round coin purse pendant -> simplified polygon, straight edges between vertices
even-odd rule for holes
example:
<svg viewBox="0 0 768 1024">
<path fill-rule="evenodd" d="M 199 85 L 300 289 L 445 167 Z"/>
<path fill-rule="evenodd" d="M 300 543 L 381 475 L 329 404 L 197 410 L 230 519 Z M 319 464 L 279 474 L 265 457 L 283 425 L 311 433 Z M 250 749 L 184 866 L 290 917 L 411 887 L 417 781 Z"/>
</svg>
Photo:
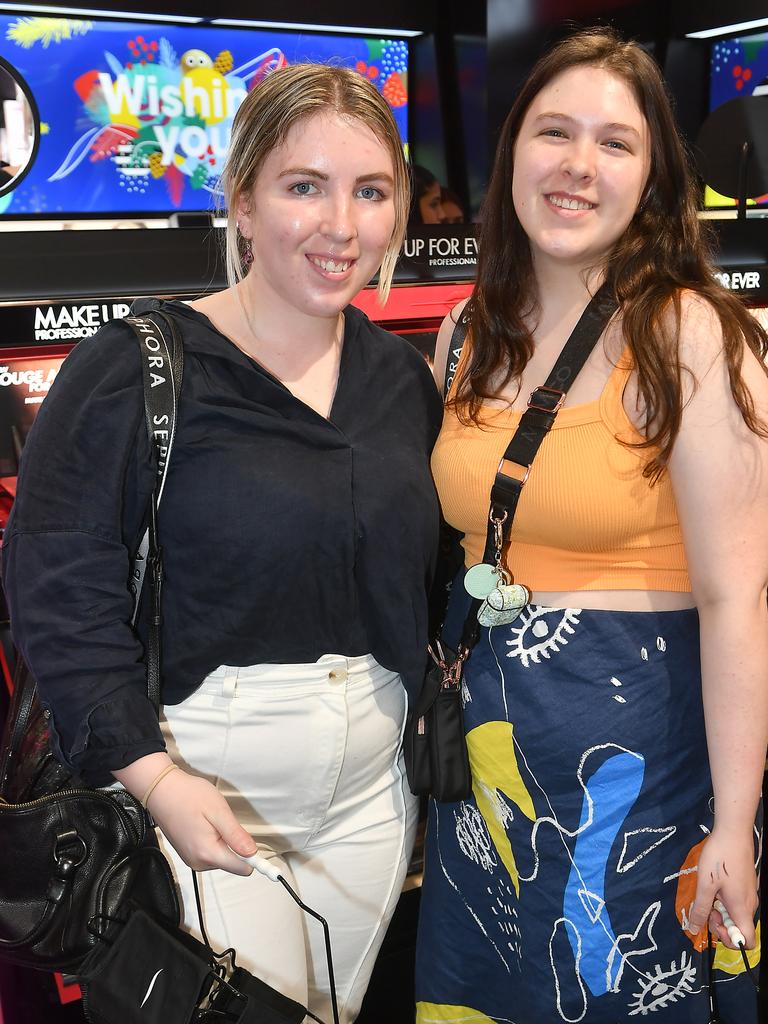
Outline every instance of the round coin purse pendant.
<svg viewBox="0 0 768 1024">
<path fill-rule="evenodd" d="M 487 627 L 509 624 L 517 619 L 523 608 L 530 602 L 530 593 L 527 588 L 519 584 L 512 584 L 502 583 L 487 594 L 478 611 L 477 616 L 479 624 Z"/>
<path fill-rule="evenodd" d="M 465 574 L 463 582 L 464 587 L 468 594 L 474 598 L 484 600 L 503 581 L 496 566 L 481 562 L 470 567 Z"/>
</svg>

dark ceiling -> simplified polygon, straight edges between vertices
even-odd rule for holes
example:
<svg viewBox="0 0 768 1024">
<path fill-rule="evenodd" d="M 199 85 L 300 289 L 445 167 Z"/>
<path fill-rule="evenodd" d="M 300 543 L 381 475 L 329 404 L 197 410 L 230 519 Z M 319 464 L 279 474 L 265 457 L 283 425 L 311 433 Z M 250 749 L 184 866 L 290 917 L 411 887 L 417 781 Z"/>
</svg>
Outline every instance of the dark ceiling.
<svg viewBox="0 0 768 1024">
<path fill-rule="evenodd" d="M 86 0 L 70 0 L 69 4 L 55 0 L 44 0 L 48 7 L 82 6 L 107 11 L 129 11 L 133 13 L 158 13 L 206 18 L 239 18 L 286 22 L 352 25 L 386 29 L 396 28 L 434 32 L 448 13 L 456 31 L 469 34 L 485 34 L 485 5 L 481 0 L 459 3 L 454 0 L 392 0 L 369 7 L 346 0 L 324 0 L 320 6 L 316 0 L 294 0 L 289 6 L 282 0 L 216 0 L 215 14 L 210 0 L 129 0 L 122 3 L 96 0 L 92 5 Z M 10 1 L 13 5 L 23 9 L 26 4 Z"/>
</svg>

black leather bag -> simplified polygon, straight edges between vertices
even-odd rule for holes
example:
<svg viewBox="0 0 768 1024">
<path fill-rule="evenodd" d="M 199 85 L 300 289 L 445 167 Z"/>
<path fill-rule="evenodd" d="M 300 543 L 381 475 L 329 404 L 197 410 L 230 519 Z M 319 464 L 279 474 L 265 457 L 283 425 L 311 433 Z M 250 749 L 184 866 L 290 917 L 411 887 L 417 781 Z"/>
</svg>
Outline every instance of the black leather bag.
<svg viewBox="0 0 768 1024">
<path fill-rule="evenodd" d="M 412 792 L 417 795 L 429 795 L 441 802 L 452 802 L 468 798 L 471 791 L 471 774 L 464 729 L 461 689 L 461 674 L 464 659 L 437 641 L 429 650 L 434 663 L 426 675 L 423 687 L 409 720 L 405 735 L 404 748 L 407 775 Z"/>
<path fill-rule="evenodd" d="M 20 660 L 0 755 L 0 960 L 26 966 L 75 973 L 98 938 L 94 922 L 115 917 L 130 898 L 172 923 L 179 924 L 180 908 L 170 868 L 159 848 L 152 820 L 140 803 L 124 790 L 100 790 L 85 785 L 57 760 L 51 749 L 47 715 L 37 698 L 37 686 L 25 664 Z M 156 321 L 146 318 L 132 322 L 143 356 L 148 430 L 154 414 L 167 413 L 173 425 L 181 370 L 181 341 L 170 321 L 170 344 Z M 146 566 L 150 571 L 152 600 L 147 658 L 149 695 L 157 707 L 159 699 L 159 600 L 162 569 L 154 529 L 157 498 L 170 453 L 163 453 L 147 533 L 146 555 L 135 568 L 137 602 Z M 150 389 L 147 376 L 150 365 L 159 378 L 158 357 L 167 361 L 166 385 Z"/>
<path fill-rule="evenodd" d="M 66 771 L 51 752 L 47 723 L 26 665 L 21 661 L 17 672 L 4 757 L 3 785 L 0 791 L 0 960 L 25 966 L 76 973 L 81 962 L 96 941 L 91 922 L 115 914 L 126 899 L 131 898 L 178 924 L 180 911 L 170 867 L 160 851 L 153 824 L 141 804 L 124 790 L 101 790 L 88 787 Z M 11 774 L 10 764 L 19 766 Z"/>
</svg>

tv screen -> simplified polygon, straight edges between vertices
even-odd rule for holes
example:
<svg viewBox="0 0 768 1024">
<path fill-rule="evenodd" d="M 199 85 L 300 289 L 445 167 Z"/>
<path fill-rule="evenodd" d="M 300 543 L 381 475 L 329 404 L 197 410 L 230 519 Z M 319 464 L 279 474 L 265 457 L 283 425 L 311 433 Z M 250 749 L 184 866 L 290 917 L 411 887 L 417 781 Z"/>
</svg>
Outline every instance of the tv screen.
<svg viewBox="0 0 768 1024">
<path fill-rule="evenodd" d="M 749 36 L 723 40 L 713 43 L 710 60 L 710 91 L 709 106 L 710 112 L 729 101 L 740 97 L 761 96 L 768 95 L 768 32 Z M 726 207 L 736 205 L 735 197 L 722 195 L 707 185 L 705 193 L 705 206 L 710 207 Z M 768 194 L 749 199 L 749 205 L 768 206 Z M 768 134 L 768 123 L 763 128 Z"/>
<path fill-rule="evenodd" d="M 404 144 L 407 140 L 408 96 L 408 45 L 404 39 L 187 25 L 66 19 L 1 14 L 0 27 L 3 55 L 26 81 L 39 109 L 42 138 L 32 169 L 16 189 L 0 197 L 0 213 L 10 216 L 138 215 L 215 209 L 217 184 L 228 145 L 233 116 L 249 89 L 278 67 L 299 62 L 346 64 L 377 86 L 393 110 Z"/>
</svg>

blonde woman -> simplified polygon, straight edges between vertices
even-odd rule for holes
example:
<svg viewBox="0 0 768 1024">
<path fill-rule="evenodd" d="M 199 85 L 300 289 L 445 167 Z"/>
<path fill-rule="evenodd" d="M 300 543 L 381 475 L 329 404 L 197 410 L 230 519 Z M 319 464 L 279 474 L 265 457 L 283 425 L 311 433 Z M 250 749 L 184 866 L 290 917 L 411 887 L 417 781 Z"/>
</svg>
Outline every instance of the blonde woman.
<svg viewBox="0 0 768 1024">
<path fill-rule="evenodd" d="M 377 90 L 349 69 L 297 65 L 274 73 L 249 94 L 238 112 L 223 181 L 229 213 L 226 250 L 231 287 L 193 303 L 161 302 L 158 307 L 175 316 L 185 342 L 185 369 L 175 447 L 160 512 L 159 530 L 165 556 L 163 721 L 161 729 L 144 694 L 141 638 L 131 630 L 127 570 L 154 477 L 144 429 L 139 355 L 126 329 L 115 322 L 73 352 L 47 399 L 24 453 L 17 503 L 5 541 L 5 577 L 16 639 L 38 681 L 62 759 L 99 785 L 116 779 L 139 798 L 157 781 L 148 801 L 178 875 L 187 927 L 197 927 L 189 867 L 207 871 L 202 887 L 206 926 L 214 947 L 234 946 L 243 965 L 325 1018 L 330 1015 L 322 935 L 307 927 L 281 887 L 252 872 L 242 858 L 262 849 L 305 900 L 329 918 L 332 939 L 342 1019 L 354 1020 L 404 877 L 415 828 L 414 802 L 404 781 L 400 748 L 408 692 L 419 686 L 426 633 L 425 586 L 432 570 L 439 516 L 428 461 L 442 412 L 428 369 L 416 350 L 375 326 L 349 302 L 381 267 L 379 293 L 386 297 L 408 214 L 408 177 L 395 122 Z"/>
</svg>

